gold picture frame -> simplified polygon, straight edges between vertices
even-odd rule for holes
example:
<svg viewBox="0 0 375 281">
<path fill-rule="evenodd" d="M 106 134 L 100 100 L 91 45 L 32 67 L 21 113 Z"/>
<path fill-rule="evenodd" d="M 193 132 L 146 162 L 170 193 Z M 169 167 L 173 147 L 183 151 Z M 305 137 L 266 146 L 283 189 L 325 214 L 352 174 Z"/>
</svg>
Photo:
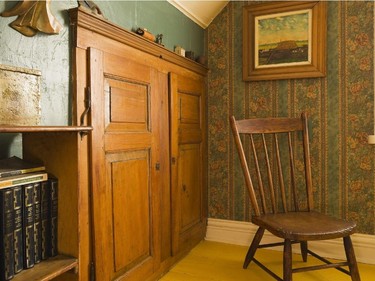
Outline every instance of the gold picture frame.
<svg viewBox="0 0 375 281">
<path fill-rule="evenodd" d="M 273 2 L 243 6 L 243 80 L 248 81 L 324 77 L 326 73 L 326 21 L 327 17 L 325 1 L 306 1 L 288 2 Z"/>
</svg>

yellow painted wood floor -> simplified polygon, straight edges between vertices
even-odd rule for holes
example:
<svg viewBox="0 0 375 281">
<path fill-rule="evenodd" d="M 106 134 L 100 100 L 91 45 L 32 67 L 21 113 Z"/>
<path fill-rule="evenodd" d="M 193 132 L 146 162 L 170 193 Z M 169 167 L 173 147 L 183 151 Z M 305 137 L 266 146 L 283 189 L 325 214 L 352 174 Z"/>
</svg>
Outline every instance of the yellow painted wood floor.
<svg viewBox="0 0 375 281">
<path fill-rule="evenodd" d="M 275 280 L 252 262 L 247 269 L 242 269 L 242 264 L 248 248 L 242 246 L 232 245 L 214 242 L 204 241 L 198 245 L 182 260 L 164 276 L 159 281 L 246 281 L 270 281 Z M 293 275 L 293 281 L 349 281 L 352 279 L 347 275 L 342 273 L 335 269 L 324 269 L 326 270 L 313 271 L 301 273 L 297 273 Z M 282 252 L 278 251 L 261 249 L 257 251 L 256 256 L 259 261 L 266 262 L 269 267 L 280 276 L 282 276 Z M 359 264 L 359 269 L 361 277 L 361 281 L 375 281 L 375 265 Z M 293 256 L 293 263 L 294 267 L 306 265 L 301 260 L 301 256 L 297 254 Z M 307 264 L 309 265 L 322 263 L 309 255 Z"/>
</svg>

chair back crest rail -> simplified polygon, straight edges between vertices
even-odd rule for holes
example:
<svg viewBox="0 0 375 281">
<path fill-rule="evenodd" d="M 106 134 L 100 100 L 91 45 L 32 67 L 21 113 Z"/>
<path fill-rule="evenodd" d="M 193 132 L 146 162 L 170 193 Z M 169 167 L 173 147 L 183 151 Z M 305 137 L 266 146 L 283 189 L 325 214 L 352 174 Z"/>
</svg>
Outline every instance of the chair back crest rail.
<svg viewBox="0 0 375 281">
<path fill-rule="evenodd" d="M 313 199 L 308 127 L 306 114 L 302 113 L 300 118 L 267 118 L 236 120 L 233 115 L 230 120 L 236 146 L 239 153 L 240 162 L 244 173 L 245 181 L 255 217 L 263 214 L 296 211 L 311 211 L 313 208 Z"/>
</svg>

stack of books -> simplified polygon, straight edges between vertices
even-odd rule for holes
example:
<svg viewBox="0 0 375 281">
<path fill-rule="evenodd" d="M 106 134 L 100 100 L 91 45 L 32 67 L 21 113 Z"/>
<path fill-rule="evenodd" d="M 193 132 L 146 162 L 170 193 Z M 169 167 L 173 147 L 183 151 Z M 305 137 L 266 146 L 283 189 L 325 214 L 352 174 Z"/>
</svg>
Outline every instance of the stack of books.
<svg viewBox="0 0 375 281">
<path fill-rule="evenodd" d="M 12 157 L 0 160 L 0 281 L 4 281 L 12 279 L 16 274 L 26 269 L 31 268 L 37 263 L 57 255 L 57 213 L 58 203 L 57 199 L 58 189 L 58 179 L 48 174 L 45 169 L 44 165 L 40 165 L 27 162 L 17 157 Z"/>
</svg>

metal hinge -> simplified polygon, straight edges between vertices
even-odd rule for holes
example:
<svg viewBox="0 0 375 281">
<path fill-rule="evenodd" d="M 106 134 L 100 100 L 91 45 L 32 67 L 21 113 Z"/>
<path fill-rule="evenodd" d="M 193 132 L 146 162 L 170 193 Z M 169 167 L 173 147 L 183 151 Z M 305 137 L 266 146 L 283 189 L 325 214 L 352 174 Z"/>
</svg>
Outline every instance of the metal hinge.
<svg viewBox="0 0 375 281">
<path fill-rule="evenodd" d="M 85 96 L 84 103 L 85 109 L 80 118 L 80 126 L 84 126 L 85 122 L 85 119 L 88 113 L 91 108 L 91 88 L 89 87 L 87 87 L 85 91 Z M 81 132 L 81 138 L 86 135 L 87 135 L 87 132 Z"/>
<path fill-rule="evenodd" d="M 96 280 L 95 275 L 95 265 L 92 261 L 90 264 L 90 281 L 94 281 Z"/>
<path fill-rule="evenodd" d="M 87 87 L 85 92 L 85 96 L 84 103 L 85 109 L 81 116 L 80 121 L 80 125 L 83 126 L 84 126 L 86 116 L 87 116 L 89 109 L 90 111 L 91 105 L 91 88 L 89 87 Z"/>
</svg>

